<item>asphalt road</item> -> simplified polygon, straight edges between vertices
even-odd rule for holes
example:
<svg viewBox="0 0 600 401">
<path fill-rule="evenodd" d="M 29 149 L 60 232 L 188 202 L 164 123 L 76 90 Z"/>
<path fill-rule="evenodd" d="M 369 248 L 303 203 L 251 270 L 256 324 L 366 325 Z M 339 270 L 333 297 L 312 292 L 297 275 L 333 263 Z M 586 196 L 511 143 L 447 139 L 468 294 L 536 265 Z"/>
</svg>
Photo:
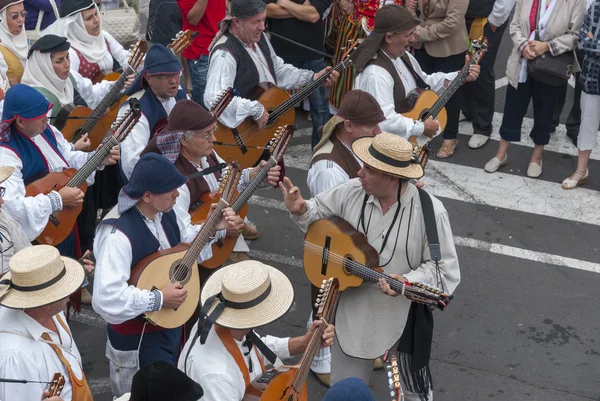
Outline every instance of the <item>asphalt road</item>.
<svg viewBox="0 0 600 401">
<path fill-rule="evenodd" d="M 597 306 L 600 301 L 600 259 L 598 250 L 600 237 L 600 180 L 592 176 L 587 188 L 567 192 L 560 189 L 560 182 L 574 170 L 576 150 L 565 139 L 564 126 L 559 127 L 545 156 L 544 175 L 538 180 L 527 179 L 525 171 L 531 146 L 525 143 L 511 147 L 511 165 L 500 173 L 491 175 L 481 172 L 485 162 L 494 155 L 496 143 L 494 139 L 482 149 L 473 152 L 466 147 L 471 128 L 469 123 L 461 123 L 460 146 L 453 158 L 443 162 L 433 159 L 427 170 L 426 187 L 443 201 L 449 212 L 462 271 L 462 280 L 449 309 L 435 314 L 435 332 L 431 365 L 434 375 L 435 399 L 443 401 L 520 401 L 565 401 L 600 400 L 600 310 Z M 302 236 L 283 209 L 280 191 L 263 188 L 252 200 L 249 217 L 259 228 L 261 236 L 251 244 L 251 255 L 281 269 L 295 285 L 295 305 L 284 318 L 261 331 L 272 335 L 291 336 L 304 334 L 309 310 L 309 289 L 302 267 Z M 84 367 L 97 401 L 111 400 L 108 382 L 108 365 L 104 356 L 105 332 L 102 321 L 89 308 L 71 323 L 84 363 Z M 305 112 L 298 112 L 297 124 L 300 128 L 286 156 L 289 177 L 307 196 L 306 169 L 308 165 L 310 136 Z M 385 372 L 375 371 L 370 385 L 377 399 L 383 401 L 390 400 Z M 506 35 L 496 62 L 496 78 L 501 82 L 511 45 L 510 39 Z M 320 400 L 326 390 L 311 374 L 308 383 L 311 400 Z M 505 88 L 500 84 L 497 90 L 496 111 L 502 114 Z M 600 157 L 596 150 L 591 157 L 590 172 L 600 171 Z M 562 121 L 570 108 L 572 93 L 570 88 Z M 495 133 L 500 128 L 496 120 Z"/>
</svg>

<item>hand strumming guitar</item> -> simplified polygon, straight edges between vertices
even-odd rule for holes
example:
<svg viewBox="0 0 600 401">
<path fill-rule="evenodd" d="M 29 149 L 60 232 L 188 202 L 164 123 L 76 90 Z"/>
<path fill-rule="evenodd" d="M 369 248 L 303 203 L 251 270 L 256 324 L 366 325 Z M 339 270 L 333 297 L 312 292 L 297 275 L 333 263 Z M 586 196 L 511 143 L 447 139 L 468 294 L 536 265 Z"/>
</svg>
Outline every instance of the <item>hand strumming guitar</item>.
<svg viewBox="0 0 600 401">
<path fill-rule="evenodd" d="M 284 177 L 283 182 L 280 182 L 279 185 L 284 197 L 284 201 L 287 208 L 291 213 L 298 216 L 302 215 L 308 211 L 306 204 L 306 200 L 302 196 L 298 187 L 293 185 L 291 181 L 288 177 Z"/>
</svg>

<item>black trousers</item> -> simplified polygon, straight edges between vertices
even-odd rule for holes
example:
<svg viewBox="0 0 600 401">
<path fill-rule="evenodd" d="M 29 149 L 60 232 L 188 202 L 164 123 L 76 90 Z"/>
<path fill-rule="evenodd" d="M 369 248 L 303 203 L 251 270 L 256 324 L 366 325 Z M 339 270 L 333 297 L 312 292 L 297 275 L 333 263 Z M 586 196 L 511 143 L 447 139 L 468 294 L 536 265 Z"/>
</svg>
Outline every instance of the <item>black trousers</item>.
<svg viewBox="0 0 600 401">
<path fill-rule="evenodd" d="M 495 79 L 494 64 L 503 35 L 509 22 L 507 20 L 503 25 L 499 27 L 493 32 L 488 23 L 484 27 L 484 35 L 488 40 L 488 49 L 480 63 L 481 70 L 478 79 L 463 85 L 463 102 L 462 104 L 463 112 L 467 118 L 472 119 L 473 125 L 473 133 L 490 136 L 493 130 L 493 118 L 495 107 Z M 467 29 L 467 33 L 470 30 L 474 19 L 466 19 Z"/>
<path fill-rule="evenodd" d="M 575 73 L 575 83 L 573 104 L 566 120 L 566 128 L 567 134 L 576 144 L 581 122 L 581 109 L 580 105 L 581 93 L 581 85 L 579 79 L 580 73 Z M 565 104 L 567 92 L 568 83 L 560 88 L 560 90 L 553 117 L 553 127 L 556 128 L 559 124 L 559 118 L 563 110 Z M 583 52 L 579 51 L 575 51 L 580 65 L 583 63 Z"/>
<path fill-rule="evenodd" d="M 500 128 L 500 136 L 505 140 L 511 142 L 519 142 L 521 138 L 521 132 L 523 119 L 528 109 L 531 100 L 533 103 L 534 125 L 530 135 L 535 145 L 548 145 L 552 128 L 552 119 L 558 97 L 561 87 L 557 87 L 548 85 L 535 80 L 528 77 L 526 82 L 518 84 L 516 90 L 510 83 L 507 87 L 505 102 L 505 108 L 501 127 Z"/>
<path fill-rule="evenodd" d="M 422 69 L 425 73 L 430 74 L 437 72 L 442 72 L 446 73 L 458 71 L 465 65 L 465 56 L 463 53 L 442 58 L 434 57 L 428 54 L 424 48 L 415 51 L 415 57 L 419 63 Z M 458 122 L 463 93 L 462 88 L 459 88 L 445 106 L 448 120 L 443 135 L 443 139 L 456 139 L 458 132 Z"/>
</svg>

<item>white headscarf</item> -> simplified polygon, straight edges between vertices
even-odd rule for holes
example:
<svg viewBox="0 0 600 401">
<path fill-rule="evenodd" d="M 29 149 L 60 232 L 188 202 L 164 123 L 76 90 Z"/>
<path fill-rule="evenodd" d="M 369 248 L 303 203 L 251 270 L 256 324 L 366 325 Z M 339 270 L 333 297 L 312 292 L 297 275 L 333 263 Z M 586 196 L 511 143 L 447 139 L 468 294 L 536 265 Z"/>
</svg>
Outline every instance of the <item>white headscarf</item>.
<svg viewBox="0 0 600 401">
<path fill-rule="evenodd" d="M 82 11 L 80 11 L 68 16 L 57 20 L 43 31 L 43 35 L 50 34 L 66 37 L 73 48 L 79 52 L 91 63 L 95 64 L 102 60 L 108 51 L 102 28 L 102 23 L 100 19 L 100 32 L 98 36 L 93 36 L 88 34 L 83 18 Z M 93 4 L 98 14 L 100 14 L 97 5 Z"/>
<path fill-rule="evenodd" d="M 29 48 L 24 25 L 22 31 L 17 35 L 13 35 L 9 30 L 6 12 L 8 7 L 0 11 L 0 17 L 2 18 L 2 22 L 0 22 L 0 38 L 2 41 L 2 45 L 14 53 L 16 57 L 20 60 L 23 66 L 26 64 L 28 51 Z M 17 4 L 20 2 L 15 2 L 10 5 Z"/>
<path fill-rule="evenodd" d="M 51 53 L 42 53 L 39 51 L 33 51 L 31 56 L 27 61 L 21 83 L 34 87 L 44 87 L 56 96 L 62 105 L 73 103 L 74 95 L 74 89 L 70 78 L 63 80 L 58 77 L 54 70 L 51 59 Z"/>
</svg>

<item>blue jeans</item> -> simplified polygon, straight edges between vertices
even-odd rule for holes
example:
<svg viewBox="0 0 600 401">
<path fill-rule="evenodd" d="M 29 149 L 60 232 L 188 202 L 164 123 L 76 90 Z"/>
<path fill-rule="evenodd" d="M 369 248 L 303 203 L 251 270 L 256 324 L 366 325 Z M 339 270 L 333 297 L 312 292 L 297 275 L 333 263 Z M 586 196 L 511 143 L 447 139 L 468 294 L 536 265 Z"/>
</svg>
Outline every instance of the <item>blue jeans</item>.
<svg viewBox="0 0 600 401">
<path fill-rule="evenodd" d="M 209 56 L 205 55 L 201 55 L 200 59 L 194 60 L 187 60 L 190 75 L 192 84 L 192 100 L 201 105 L 208 108 L 204 103 L 203 98 L 206 85 L 207 75 L 209 64 Z"/>
<path fill-rule="evenodd" d="M 311 147 L 313 147 L 320 141 L 320 136 L 318 132 L 318 128 L 325 125 L 330 118 L 329 108 L 327 98 L 327 92 L 324 87 L 320 87 L 309 96 L 310 112 L 313 128 L 311 143 Z M 291 64 L 298 68 L 310 70 L 316 72 L 322 71 L 325 67 L 323 58 L 318 60 L 292 61 Z"/>
</svg>

